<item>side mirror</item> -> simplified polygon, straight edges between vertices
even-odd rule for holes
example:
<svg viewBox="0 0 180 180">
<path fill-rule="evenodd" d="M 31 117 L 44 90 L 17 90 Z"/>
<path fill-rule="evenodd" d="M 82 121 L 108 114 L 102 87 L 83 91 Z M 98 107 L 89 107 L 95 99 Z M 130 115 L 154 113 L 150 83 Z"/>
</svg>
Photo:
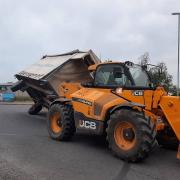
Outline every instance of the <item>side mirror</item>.
<svg viewBox="0 0 180 180">
<path fill-rule="evenodd" d="M 92 82 L 83 82 L 80 84 L 84 87 L 93 87 L 94 85 L 94 83 Z"/>
</svg>

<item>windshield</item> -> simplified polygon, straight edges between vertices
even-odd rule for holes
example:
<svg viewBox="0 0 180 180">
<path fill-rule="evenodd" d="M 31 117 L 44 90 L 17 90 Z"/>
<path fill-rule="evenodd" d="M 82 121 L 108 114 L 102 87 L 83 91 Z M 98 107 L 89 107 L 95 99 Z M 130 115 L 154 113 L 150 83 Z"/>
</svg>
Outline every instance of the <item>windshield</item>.
<svg viewBox="0 0 180 180">
<path fill-rule="evenodd" d="M 124 70 L 124 66 L 123 66 L 119 64 L 105 64 L 107 65 L 102 65 L 97 68 L 96 72 L 95 81 L 94 83 L 96 86 L 111 87 L 131 86 L 132 85 L 129 75 L 128 77 Z"/>
<path fill-rule="evenodd" d="M 134 65 L 130 67 L 129 66 L 129 70 L 134 81 L 135 85 L 135 86 L 146 87 L 150 87 L 150 83 L 151 84 L 148 76 L 146 71 L 143 70 L 141 66 L 137 65 Z"/>
<path fill-rule="evenodd" d="M 123 64 L 117 63 L 119 64 L 108 64 L 100 65 L 97 69 L 95 75 L 94 84 L 95 86 L 104 87 L 110 87 L 108 88 L 115 87 L 125 87 L 129 88 L 134 87 L 141 87 L 150 88 L 151 85 L 149 77 L 146 71 L 140 66 L 139 65 L 125 66 Z"/>
</svg>

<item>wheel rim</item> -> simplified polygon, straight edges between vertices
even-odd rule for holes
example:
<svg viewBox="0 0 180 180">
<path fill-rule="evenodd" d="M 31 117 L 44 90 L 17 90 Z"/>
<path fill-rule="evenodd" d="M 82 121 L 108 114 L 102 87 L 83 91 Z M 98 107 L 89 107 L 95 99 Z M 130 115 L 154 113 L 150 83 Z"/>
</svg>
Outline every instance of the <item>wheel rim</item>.
<svg viewBox="0 0 180 180">
<path fill-rule="evenodd" d="M 61 117 L 59 112 L 57 112 L 53 114 L 50 118 L 50 122 L 52 131 L 55 133 L 60 133 L 62 130 Z"/>
<path fill-rule="evenodd" d="M 126 122 L 120 122 L 122 123 L 118 123 L 115 128 L 114 135 L 115 141 L 118 147 L 124 150 L 129 150 L 134 147 L 135 143 L 136 143 L 136 139 L 134 126 L 130 123 Z"/>
</svg>

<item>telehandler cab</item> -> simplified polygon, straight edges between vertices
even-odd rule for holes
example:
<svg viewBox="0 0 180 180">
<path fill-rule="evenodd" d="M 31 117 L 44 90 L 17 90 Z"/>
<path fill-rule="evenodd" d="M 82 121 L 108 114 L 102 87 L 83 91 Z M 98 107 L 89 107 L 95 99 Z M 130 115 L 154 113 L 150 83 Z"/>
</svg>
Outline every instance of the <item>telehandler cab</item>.
<svg viewBox="0 0 180 180">
<path fill-rule="evenodd" d="M 180 160 L 180 147 L 179 143 L 180 139 L 180 98 L 178 97 L 169 96 L 163 87 L 154 87 L 148 74 L 146 67 L 134 64 L 128 61 L 124 63 L 118 62 L 112 62 L 100 63 L 89 66 L 89 70 L 93 78 L 93 82 L 79 83 L 62 83 L 59 89 L 59 93 L 61 96 L 52 103 L 49 108 L 47 123 L 48 131 L 51 137 L 56 140 L 70 140 L 76 131 L 80 131 L 92 134 L 102 135 L 105 134 L 110 148 L 115 155 L 124 160 L 130 162 L 137 162 L 146 158 L 151 152 L 158 142 L 160 144 L 166 147 L 179 146 L 177 156 Z"/>
</svg>

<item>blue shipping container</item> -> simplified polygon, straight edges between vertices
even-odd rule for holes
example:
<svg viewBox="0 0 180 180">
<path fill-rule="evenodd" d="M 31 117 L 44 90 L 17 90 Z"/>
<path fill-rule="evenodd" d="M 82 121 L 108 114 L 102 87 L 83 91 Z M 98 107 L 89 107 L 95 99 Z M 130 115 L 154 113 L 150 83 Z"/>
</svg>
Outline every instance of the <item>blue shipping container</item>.
<svg viewBox="0 0 180 180">
<path fill-rule="evenodd" d="M 15 94 L 13 93 L 2 93 L 2 97 L 3 101 L 8 102 L 16 100 L 15 99 Z"/>
</svg>

